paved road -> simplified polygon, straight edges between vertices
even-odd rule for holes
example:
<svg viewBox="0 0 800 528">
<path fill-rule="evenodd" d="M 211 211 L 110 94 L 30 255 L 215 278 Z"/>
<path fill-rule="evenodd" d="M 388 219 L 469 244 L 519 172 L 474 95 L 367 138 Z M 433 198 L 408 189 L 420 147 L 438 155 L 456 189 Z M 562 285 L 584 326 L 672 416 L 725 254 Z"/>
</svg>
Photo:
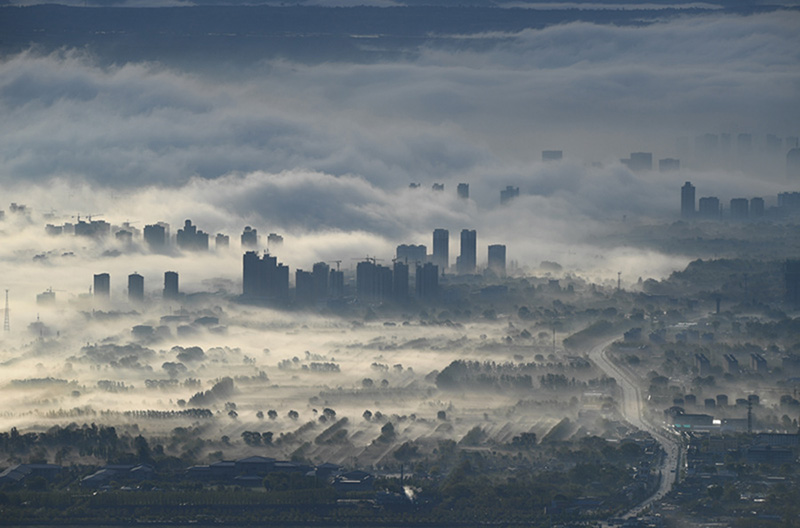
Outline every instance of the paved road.
<svg viewBox="0 0 800 528">
<path fill-rule="evenodd" d="M 626 369 L 613 362 L 607 354 L 607 349 L 611 343 L 617 340 L 616 338 L 599 343 L 589 351 L 589 356 L 607 375 L 615 378 L 621 390 L 620 412 L 627 421 L 633 426 L 650 433 L 655 440 L 661 445 L 666 454 L 660 469 L 662 477 L 657 491 L 645 501 L 631 509 L 624 517 L 630 517 L 635 516 L 652 503 L 662 498 L 672 487 L 676 479 L 677 473 L 672 471 L 677 469 L 680 452 L 678 439 L 669 435 L 665 430 L 645 420 L 643 415 L 644 403 L 637 379 Z"/>
</svg>

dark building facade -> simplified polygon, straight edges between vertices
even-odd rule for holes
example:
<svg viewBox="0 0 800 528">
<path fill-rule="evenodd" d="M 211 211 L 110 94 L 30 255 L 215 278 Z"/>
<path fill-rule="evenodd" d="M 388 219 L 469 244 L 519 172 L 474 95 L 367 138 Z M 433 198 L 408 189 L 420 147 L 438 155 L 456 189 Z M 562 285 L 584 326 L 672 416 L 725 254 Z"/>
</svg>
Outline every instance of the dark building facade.
<svg viewBox="0 0 800 528">
<path fill-rule="evenodd" d="M 313 304 L 315 301 L 315 294 L 313 273 L 297 269 L 295 273 L 295 299 L 297 304 L 301 306 L 307 306 Z"/>
<path fill-rule="evenodd" d="M 488 267 L 490 271 L 501 277 L 505 276 L 506 270 L 506 245 L 495 244 L 495 245 L 488 245 Z"/>
<path fill-rule="evenodd" d="M 177 272 L 171 271 L 167 271 L 164 275 L 164 282 L 163 297 L 164 299 L 173 300 L 179 298 L 179 276 Z"/>
<path fill-rule="evenodd" d="M 461 234 L 460 256 L 458 258 L 457 268 L 459 274 L 474 274 L 476 270 L 476 261 L 477 235 L 475 230 L 462 229 Z"/>
<path fill-rule="evenodd" d="M 160 252 L 165 250 L 167 246 L 168 238 L 166 227 L 161 224 L 154 224 L 152 225 L 146 225 L 143 230 L 145 243 L 151 251 Z"/>
<path fill-rule="evenodd" d="M 715 197 L 702 197 L 699 201 L 698 217 L 708 220 L 719 220 L 721 214 L 719 198 Z"/>
<path fill-rule="evenodd" d="M 457 186 L 457 194 L 459 198 L 464 199 L 468 199 L 469 197 L 469 184 L 465 183 L 459 183 Z"/>
<path fill-rule="evenodd" d="M 396 247 L 396 260 L 407 263 L 424 263 L 427 259 L 427 249 L 425 245 L 412 245 L 403 244 Z"/>
<path fill-rule="evenodd" d="M 519 187 L 507 186 L 505 189 L 500 191 L 500 204 L 506 204 L 515 198 L 519 196 Z"/>
<path fill-rule="evenodd" d="M 433 244 L 432 263 L 438 267 L 442 271 L 446 270 L 449 264 L 449 230 L 439 228 L 433 231 Z"/>
<path fill-rule="evenodd" d="M 729 215 L 732 220 L 744 220 L 748 219 L 749 215 L 749 200 L 746 198 L 735 198 L 730 200 L 730 206 Z"/>
<path fill-rule="evenodd" d="M 95 274 L 93 278 L 93 287 L 94 297 L 108 299 L 110 296 L 110 275 L 107 273 L 102 273 L 100 274 Z"/>
<path fill-rule="evenodd" d="M 329 296 L 329 286 L 330 268 L 328 264 L 324 262 L 318 262 L 313 265 L 312 271 L 314 286 L 314 294 L 316 300 L 323 300 Z"/>
<path fill-rule="evenodd" d="M 265 254 L 261 258 L 256 251 L 247 251 L 243 257 L 243 297 L 249 300 L 263 302 L 267 301 L 282 304 L 288 300 L 289 288 L 289 267 L 277 262 L 277 257 Z"/>
<path fill-rule="evenodd" d="M 394 263 L 393 270 L 393 298 L 399 302 L 405 302 L 409 297 L 409 267 L 407 263 L 399 260 Z"/>
<path fill-rule="evenodd" d="M 393 283 L 392 270 L 386 266 L 379 265 L 372 261 L 367 260 L 358 263 L 356 270 L 356 283 L 357 297 L 360 302 L 382 302 L 387 299 L 391 298 Z"/>
<path fill-rule="evenodd" d="M 258 237 L 257 230 L 246 225 L 240 238 L 242 248 L 247 248 L 254 249 L 258 247 Z"/>
<path fill-rule="evenodd" d="M 209 245 L 208 234 L 197 229 L 188 218 L 185 222 L 183 229 L 178 230 L 176 239 L 178 247 L 183 250 L 201 251 L 203 250 L 208 251 Z"/>
<path fill-rule="evenodd" d="M 695 188 L 688 180 L 681 189 L 681 217 L 685 219 L 692 219 L 695 215 Z"/>
<path fill-rule="evenodd" d="M 785 262 L 784 269 L 786 300 L 790 305 L 796 306 L 800 306 L 800 260 L 794 260 L 790 259 Z"/>
<path fill-rule="evenodd" d="M 437 297 L 439 292 L 438 280 L 439 276 L 439 271 L 437 266 L 432 263 L 427 263 L 424 265 L 416 267 L 415 289 L 417 298 L 429 300 Z"/>
<path fill-rule="evenodd" d="M 144 299 L 144 277 L 136 273 L 128 275 L 128 297 L 131 302 L 142 302 Z"/>
</svg>

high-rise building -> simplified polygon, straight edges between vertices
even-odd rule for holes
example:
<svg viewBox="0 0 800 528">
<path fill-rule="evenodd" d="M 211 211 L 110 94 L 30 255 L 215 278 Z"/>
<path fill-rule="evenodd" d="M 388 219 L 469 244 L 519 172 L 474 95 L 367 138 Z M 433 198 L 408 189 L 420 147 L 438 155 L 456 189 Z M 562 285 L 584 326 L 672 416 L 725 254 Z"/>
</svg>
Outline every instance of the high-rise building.
<svg viewBox="0 0 800 528">
<path fill-rule="evenodd" d="M 505 189 L 500 191 L 500 204 L 506 204 L 514 198 L 519 196 L 519 187 L 514 187 L 509 185 Z"/>
<path fill-rule="evenodd" d="M 457 268 L 459 274 L 472 274 L 476 272 L 477 238 L 476 231 L 474 230 L 463 229 L 461 232 L 461 238 L 460 255 L 458 258 Z"/>
<path fill-rule="evenodd" d="M 488 268 L 497 275 L 501 277 L 505 276 L 506 270 L 506 245 L 495 244 L 497 245 L 488 245 Z"/>
<path fill-rule="evenodd" d="M 329 284 L 330 268 L 328 264 L 324 262 L 318 262 L 313 265 L 312 272 L 314 285 L 315 299 L 320 300 L 326 299 L 329 295 Z"/>
<path fill-rule="evenodd" d="M 329 277 L 329 294 L 332 299 L 341 299 L 344 295 L 344 272 L 337 270 L 331 270 Z"/>
<path fill-rule="evenodd" d="M 144 238 L 145 242 L 151 251 L 160 252 L 164 250 L 167 246 L 167 240 L 165 228 L 163 225 L 157 224 L 147 225 L 144 228 Z"/>
<path fill-rule="evenodd" d="M 266 254 L 261 257 L 254 251 L 247 251 L 243 257 L 243 297 L 249 300 L 282 304 L 288 302 L 289 286 L 289 271 L 288 267 L 277 262 L 277 257 Z"/>
<path fill-rule="evenodd" d="M 680 170 L 680 160 L 675 158 L 663 158 L 665 159 L 660 159 L 658 163 L 660 172 L 672 172 Z"/>
<path fill-rule="evenodd" d="M 315 301 L 314 278 L 312 272 L 308 272 L 297 268 L 295 275 L 295 297 L 297 305 L 306 306 L 313 304 Z"/>
<path fill-rule="evenodd" d="M 433 183 L 432 188 L 433 191 L 444 191 L 444 187 L 445 187 L 443 183 Z"/>
<path fill-rule="evenodd" d="M 171 271 L 167 271 L 164 275 L 164 282 L 163 297 L 164 299 L 173 300 L 179 298 L 179 276 L 177 272 Z"/>
<path fill-rule="evenodd" d="M 698 217 L 709 220 L 719 220 L 721 215 L 720 204 L 718 197 L 702 197 L 699 201 Z"/>
<path fill-rule="evenodd" d="M 249 248 L 253 249 L 258 247 L 258 237 L 257 230 L 248 226 L 246 226 L 243 231 L 241 238 L 241 244 L 242 248 Z"/>
<path fill-rule="evenodd" d="M 394 264 L 393 269 L 393 296 L 396 302 L 403 302 L 407 300 L 409 296 L 409 267 L 406 262 L 397 260 Z"/>
<path fill-rule="evenodd" d="M 207 251 L 209 246 L 208 241 L 208 234 L 197 229 L 188 218 L 185 222 L 183 229 L 179 229 L 177 233 L 177 243 L 178 247 L 184 250 L 199 251 Z"/>
<path fill-rule="evenodd" d="M 434 230 L 433 235 L 433 247 L 432 262 L 442 271 L 446 270 L 449 264 L 449 230 L 439 228 Z"/>
<path fill-rule="evenodd" d="M 469 197 L 469 184 L 465 183 L 459 183 L 457 186 L 457 194 L 459 198 L 464 199 L 468 199 Z"/>
<path fill-rule="evenodd" d="M 136 273 L 128 275 L 128 297 L 130 302 L 142 302 L 144 299 L 144 277 Z"/>
<path fill-rule="evenodd" d="M 735 198 L 730 200 L 730 208 L 729 212 L 731 220 L 744 220 L 748 219 L 749 214 L 749 200 L 746 198 Z"/>
<path fill-rule="evenodd" d="M 381 302 L 391 297 L 393 283 L 392 270 L 389 268 L 368 260 L 357 263 L 356 274 L 356 287 L 358 300 L 362 302 Z"/>
<path fill-rule="evenodd" d="M 268 247 L 273 248 L 273 249 L 282 246 L 284 240 L 282 236 L 278 234 L 274 233 L 270 233 L 268 236 Z"/>
<path fill-rule="evenodd" d="M 107 273 L 102 273 L 100 274 L 95 274 L 93 278 L 93 287 L 94 297 L 99 298 L 103 298 L 108 299 L 110 296 L 110 275 Z"/>
<path fill-rule="evenodd" d="M 427 249 L 425 245 L 411 245 L 403 244 L 396 247 L 396 260 L 409 263 L 424 263 L 427 258 Z"/>
<path fill-rule="evenodd" d="M 800 260 L 790 260 L 785 261 L 784 270 L 786 301 L 793 306 L 800 306 Z"/>
<path fill-rule="evenodd" d="M 626 166 L 633 172 L 643 172 L 652 170 L 653 165 L 652 160 L 652 153 L 646 152 L 635 152 L 630 154 L 630 158 L 622 159 L 620 160 L 622 164 Z"/>
<path fill-rule="evenodd" d="M 749 214 L 751 218 L 760 218 L 764 216 L 765 212 L 765 203 L 762 197 L 755 197 L 750 199 Z"/>
<path fill-rule="evenodd" d="M 229 247 L 230 243 L 229 236 L 221 233 L 218 233 L 215 238 L 215 247 L 217 250 Z"/>
<path fill-rule="evenodd" d="M 692 219 L 695 215 L 695 188 L 688 180 L 681 189 L 681 217 L 685 219 Z"/>
<path fill-rule="evenodd" d="M 419 264 L 416 268 L 416 276 L 415 280 L 416 286 L 416 295 L 418 299 L 434 299 L 438 294 L 438 283 L 439 271 L 437 266 L 432 263 L 427 263 L 421 266 Z"/>
<path fill-rule="evenodd" d="M 560 150 L 543 150 L 542 153 L 542 161 L 545 162 L 557 161 L 561 161 L 563 157 L 563 152 Z"/>
</svg>

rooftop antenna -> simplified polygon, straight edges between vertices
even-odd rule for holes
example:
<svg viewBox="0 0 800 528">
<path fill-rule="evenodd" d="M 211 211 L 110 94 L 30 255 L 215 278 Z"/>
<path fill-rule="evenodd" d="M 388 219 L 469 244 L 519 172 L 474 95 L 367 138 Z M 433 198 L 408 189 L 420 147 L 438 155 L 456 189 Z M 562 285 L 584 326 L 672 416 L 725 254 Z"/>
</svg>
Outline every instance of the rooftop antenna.
<svg viewBox="0 0 800 528">
<path fill-rule="evenodd" d="M 7 288 L 5 291 L 5 300 L 4 323 L 4 332 L 10 332 L 9 299 L 8 295 L 9 291 Z"/>
</svg>

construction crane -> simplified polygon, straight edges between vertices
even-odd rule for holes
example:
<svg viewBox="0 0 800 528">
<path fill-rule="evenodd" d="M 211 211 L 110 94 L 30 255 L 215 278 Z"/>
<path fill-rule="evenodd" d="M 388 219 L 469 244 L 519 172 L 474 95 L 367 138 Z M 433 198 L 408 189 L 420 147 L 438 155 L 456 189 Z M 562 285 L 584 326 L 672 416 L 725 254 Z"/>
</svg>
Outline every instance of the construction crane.
<svg viewBox="0 0 800 528">
<path fill-rule="evenodd" d="M 365 261 L 370 262 L 375 265 L 378 261 L 383 261 L 386 259 L 375 258 L 377 257 L 364 256 L 366 257 L 355 257 L 350 260 L 361 260 Z"/>
<path fill-rule="evenodd" d="M 332 261 L 327 261 L 327 263 L 336 263 L 337 269 L 336 267 L 337 272 L 340 271 L 340 265 L 342 261 L 340 260 L 330 260 Z"/>
<path fill-rule="evenodd" d="M 87 218 L 88 218 L 88 222 L 90 222 L 91 223 L 93 215 L 95 217 L 103 216 L 103 213 L 91 213 L 87 215 L 82 215 Z M 79 214 L 77 215 L 72 215 L 71 218 L 76 218 L 79 223 L 81 220 L 81 215 Z"/>
</svg>

